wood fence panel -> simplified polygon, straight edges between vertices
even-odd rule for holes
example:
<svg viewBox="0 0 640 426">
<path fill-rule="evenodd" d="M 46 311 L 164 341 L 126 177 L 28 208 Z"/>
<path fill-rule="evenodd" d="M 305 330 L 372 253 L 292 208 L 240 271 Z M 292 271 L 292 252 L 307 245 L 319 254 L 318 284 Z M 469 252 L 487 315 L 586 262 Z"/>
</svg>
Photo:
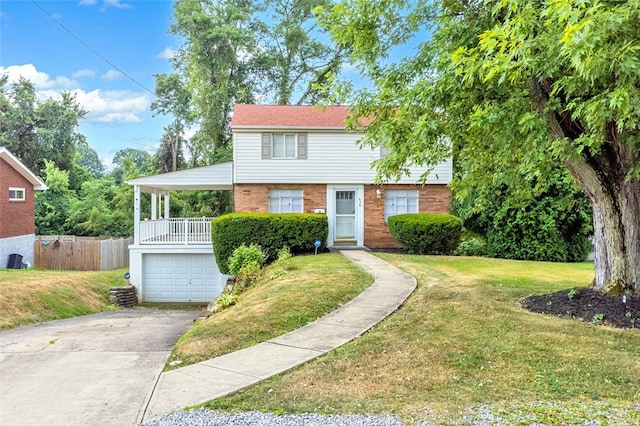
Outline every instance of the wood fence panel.
<svg viewBox="0 0 640 426">
<path fill-rule="evenodd" d="M 34 245 L 34 259 L 36 268 L 52 270 L 80 270 L 84 271 L 111 270 L 127 266 L 129 261 L 128 245 L 133 242 L 133 238 L 123 239 L 104 239 L 89 237 L 59 236 L 37 236 Z"/>
</svg>

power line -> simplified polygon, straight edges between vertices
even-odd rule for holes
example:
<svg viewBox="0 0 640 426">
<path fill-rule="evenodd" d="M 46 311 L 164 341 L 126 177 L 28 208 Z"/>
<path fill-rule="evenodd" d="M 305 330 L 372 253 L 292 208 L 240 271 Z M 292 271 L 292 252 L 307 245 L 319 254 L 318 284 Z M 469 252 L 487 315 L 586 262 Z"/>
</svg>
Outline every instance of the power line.
<svg viewBox="0 0 640 426">
<path fill-rule="evenodd" d="M 115 69 L 138 86 L 151 94 L 155 97 L 155 93 L 147 88 L 132 77 L 124 71 L 114 64 L 72 32 L 72 31 L 67 28 L 51 14 L 41 6 L 34 0 L 31 2 L 65 31 L 69 34 L 93 53 L 106 63 Z"/>
</svg>

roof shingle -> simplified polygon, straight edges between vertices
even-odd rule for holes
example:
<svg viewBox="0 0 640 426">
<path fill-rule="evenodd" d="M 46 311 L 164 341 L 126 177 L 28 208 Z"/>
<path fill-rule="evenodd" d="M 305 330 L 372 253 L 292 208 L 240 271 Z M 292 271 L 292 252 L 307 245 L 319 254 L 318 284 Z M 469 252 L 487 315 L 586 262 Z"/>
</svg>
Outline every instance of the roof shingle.
<svg viewBox="0 0 640 426">
<path fill-rule="evenodd" d="M 349 115 L 349 109 L 345 106 L 317 106 L 295 105 L 264 105 L 236 104 L 234 110 L 231 122 L 231 127 L 280 127 L 339 128 L 343 129 L 345 126 L 345 120 Z"/>
</svg>

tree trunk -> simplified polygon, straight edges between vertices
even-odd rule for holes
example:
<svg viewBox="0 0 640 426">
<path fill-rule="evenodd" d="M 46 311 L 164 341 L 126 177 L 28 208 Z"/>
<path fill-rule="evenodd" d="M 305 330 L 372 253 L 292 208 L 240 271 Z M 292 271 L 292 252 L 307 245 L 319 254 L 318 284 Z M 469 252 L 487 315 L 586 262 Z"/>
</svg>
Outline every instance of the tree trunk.
<svg viewBox="0 0 640 426">
<path fill-rule="evenodd" d="M 590 199 L 593 205 L 595 269 L 594 289 L 611 294 L 631 294 L 640 295 L 640 182 L 636 180 L 627 180 L 624 173 L 615 173 L 623 176 L 618 179 L 595 168 L 581 158 L 567 162 L 567 167 Z M 622 168 L 623 164 L 617 164 Z"/>
<path fill-rule="evenodd" d="M 612 122 L 607 125 L 606 140 L 597 148 L 584 146 L 580 153 L 569 154 L 564 163 L 583 191 L 591 200 L 593 207 L 595 265 L 595 276 L 592 286 L 597 290 L 610 294 L 621 294 L 640 295 L 640 180 L 636 177 L 630 179 L 630 172 L 639 159 L 638 154 L 624 135 L 619 134 L 617 124 Z M 552 82 L 547 80 L 533 80 L 531 87 L 533 95 L 533 105 L 548 121 L 551 140 L 575 140 L 584 134 L 584 126 L 574 120 L 568 108 L 560 112 L 546 111 L 545 106 L 552 91 Z"/>
</svg>

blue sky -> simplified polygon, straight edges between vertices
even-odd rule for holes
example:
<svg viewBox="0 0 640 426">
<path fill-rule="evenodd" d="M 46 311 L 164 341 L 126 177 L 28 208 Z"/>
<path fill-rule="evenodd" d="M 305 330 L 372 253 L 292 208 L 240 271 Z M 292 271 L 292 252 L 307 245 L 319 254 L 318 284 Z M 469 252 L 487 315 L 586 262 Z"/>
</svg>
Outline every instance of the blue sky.
<svg viewBox="0 0 640 426">
<path fill-rule="evenodd" d="M 90 113 L 80 122 L 80 131 L 106 164 L 110 164 L 115 153 L 122 148 L 142 149 L 153 152 L 158 144 L 164 128 L 171 120 L 167 117 L 154 117 L 150 109 L 155 85 L 154 74 L 171 72 L 170 55 L 180 47 L 180 40 L 168 34 L 173 12 L 171 0 L 28 0 L 0 0 L 0 73 L 8 73 L 11 79 L 17 79 L 20 74 L 33 82 L 41 99 L 55 96 L 62 91 L 70 91 L 76 94 L 76 99 Z"/>
</svg>

